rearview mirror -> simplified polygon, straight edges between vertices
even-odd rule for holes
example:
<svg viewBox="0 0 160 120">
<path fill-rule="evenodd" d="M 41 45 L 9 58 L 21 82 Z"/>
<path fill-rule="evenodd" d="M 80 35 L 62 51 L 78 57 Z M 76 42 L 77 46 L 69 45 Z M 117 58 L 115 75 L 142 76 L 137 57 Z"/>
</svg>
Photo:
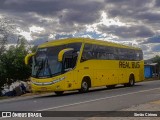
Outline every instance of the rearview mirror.
<svg viewBox="0 0 160 120">
<path fill-rule="evenodd" d="M 32 53 L 28 54 L 25 58 L 25 63 L 26 65 L 30 65 L 32 62 L 32 58 L 35 54 L 36 53 Z"/>
<path fill-rule="evenodd" d="M 76 52 L 73 48 L 66 48 L 68 49 L 64 49 L 59 52 L 58 57 L 58 61 L 62 63 L 62 67 L 64 73 L 65 72 L 72 70 L 75 66 L 77 61 L 78 54 L 77 50 Z"/>
<path fill-rule="evenodd" d="M 61 50 L 58 55 L 58 61 L 61 62 L 63 61 L 64 54 L 68 53 L 69 52 L 73 52 L 75 50 L 72 48 L 68 48 Z"/>
</svg>

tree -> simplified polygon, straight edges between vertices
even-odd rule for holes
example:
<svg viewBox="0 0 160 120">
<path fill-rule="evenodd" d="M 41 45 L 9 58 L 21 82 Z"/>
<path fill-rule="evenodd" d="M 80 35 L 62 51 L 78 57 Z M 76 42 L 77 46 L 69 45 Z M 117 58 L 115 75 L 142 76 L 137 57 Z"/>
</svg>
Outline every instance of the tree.
<svg viewBox="0 0 160 120">
<path fill-rule="evenodd" d="M 26 40 L 25 39 L 21 37 L 19 40 L 19 41 L 16 46 L 13 46 L 13 45 L 9 47 L 9 49 L 4 52 L 1 56 L 3 57 L 1 57 L 0 66 L 0 71 L 2 72 L 0 77 L 3 79 L 0 79 L 0 88 L 5 84 L 3 83 L 9 82 L 9 83 L 19 80 L 25 80 L 29 78 L 30 77 L 30 73 L 31 69 L 30 67 L 25 65 L 24 60 L 25 56 L 28 54 L 29 50 L 30 49 L 25 49 L 28 48 L 26 44 Z"/>
<path fill-rule="evenodd" d="M 152 57 L 152 62 L 154 63 L 158 63 L 158 72 L 160 72 L 159 69 L 160 71 L 160 56 L 156 55 L 153 59 Z"/>
<path fill-rule="evenodd" d="M 33 46 L 31 49 L 32 54 L 33 53 L 36 52 L 36 51 L 38 47 L 39 46 Z"/>
<path fill-rule="evenodd" d="M 153 58 L 152 59 L 153 63 L 158 63 L 159 67 L 160 65 L 160 56 L 157 55 Z"/>
<path fill-rule="evenodd" d="M 4 68 L 2 60 L 3 56 L 2 54 L 5 52 L 5 47 L 10 36 L 11 38 L 12 36 L 15 32 L 15 28 L 10 19 L 9 21 L 8 19 L 3 17 L 3 19 L 1 16 L 0 21 L 0 91 L 1 89 L 1 88 L 6 82 L 5 78 L 7 77 L 6 74 L 6 70 Z"/>
<path fill-rule="evenodd" d="M 6 79 L 6 73 L 5 75 L 6 72 L 4 68 L 2 67 L 4 67 L 2 61 L 0 61 L 0 91 L 2 90 L 2 86 L 6 83 L 5 77 Z M 1 92 L 0 93 L 1 96 Z"/>
</svg>

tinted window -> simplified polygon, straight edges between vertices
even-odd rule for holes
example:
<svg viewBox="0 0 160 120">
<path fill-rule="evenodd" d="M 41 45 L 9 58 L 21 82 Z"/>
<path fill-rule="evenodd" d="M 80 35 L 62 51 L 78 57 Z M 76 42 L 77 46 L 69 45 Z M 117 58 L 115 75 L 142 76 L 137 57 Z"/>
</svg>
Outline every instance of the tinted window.
<svg viewBox="0 0 160 120">
<path fill-rule="evenodd" d="M 127 50 L 123 49 L 118 49 L 118 55 L 120 60 L 128 60 L 126 58 Z"/>
<path fill-rule="evenodd" d="M 98 45 L 97 48 L 96 52 L 97 50 L 97 59 L 106 59 L 111 60 L 115 59 L 114 50 L 114 48 L 113 47 L 105 46 Z"/>
<path fill-rule="evenodd" d="M 55 46 L 44 48 L 40 48 L 38 49 L 36 54 L 35 57 L 35 61 L 32 66 L 32 76 L 37 77 L 48 77 L 56 75 L 62 72 L 62 63 L 58 61 L 58 55 L 60 51 L 66 48 L 74 48 L 75 51 L 79 51 L 81 46 L 81 43 L 70 43 L 72 44 L 67 44 L 63 45 Z M 75 58 L 77 57 L 73 58 L 73 61 L 66 65 L 66 67 L 70 67 L 71 65 L 75 65 L 77 59 Z"/>
<path fill-rule="evenodd" d="M 96 57 L 95 53 L 94 50 L 95 52 L 94 48 L 95 50 L 94 45 L 90 44 L 85 44 L 84 49 L 82 55 L 82 59 L 84 60 L 95 59 Z"/>
<path fill-rule="evenodd" d="M 119 48 L 108 46 L 99 45 L 89 44 L 85 44 L 84 49 L 82 55 L 82 59 L 83 59 L 82 61 L 86 60 L 95 59 L 110 60 L 132 60 L 130 61 L 135 60 L 141 60 L 143 59 L 143 55 L 141 50 L 136 50 L 123 48 Z"/>
<path fill-rule="evenodd" d="M 136 51 L 135 57 L 136 55 L 136 60 L 142 60 L 143 58 L 143 54 L 141 50 L 137 50 L 139 51 Z"/>
<path fill-rule="evenodd" d="M 69 43 L 71 44 L 67 44 L 66 47 L 67 48 L 74 48 L 75 51 L 79 51 L 82 43 Z"/>
</svg>

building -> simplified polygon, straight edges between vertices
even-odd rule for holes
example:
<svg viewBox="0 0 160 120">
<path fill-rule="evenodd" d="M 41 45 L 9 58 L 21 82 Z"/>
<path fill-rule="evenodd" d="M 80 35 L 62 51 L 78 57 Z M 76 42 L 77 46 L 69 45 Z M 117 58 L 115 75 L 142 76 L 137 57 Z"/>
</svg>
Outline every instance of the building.
<svg viewBox="0 0 160 120">
<path fill-rule="evenodd" d="M 158 63 L 151 63 L 149 64 L 145 64 L 144 71 L 145 78 L 159 77 L 158 76 L 159 74 Z"/>
</svg>

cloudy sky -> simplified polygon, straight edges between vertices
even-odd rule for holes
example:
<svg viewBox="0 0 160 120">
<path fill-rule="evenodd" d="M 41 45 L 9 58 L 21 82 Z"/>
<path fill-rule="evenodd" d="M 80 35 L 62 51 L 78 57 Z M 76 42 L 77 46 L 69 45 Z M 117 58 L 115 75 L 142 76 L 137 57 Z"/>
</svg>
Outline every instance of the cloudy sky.
<svg viewBox="0 0 160 120">
<path fill-rule="evenodd" d="M 8 19 L 12 19 L 16 25 L 19 32 L 19 34 L 23 35 L 29 41 L 34 44 L 39 44 L 49 40 L 73 37 L 87 37 L 91 38 L 104 40 L 141 47 L 144 53 L 144 58 L 147 59 L 152 57 L 156 55 L 160 55 L 160 0 L 0 0 L 0 16 Z"/>
</svg>

